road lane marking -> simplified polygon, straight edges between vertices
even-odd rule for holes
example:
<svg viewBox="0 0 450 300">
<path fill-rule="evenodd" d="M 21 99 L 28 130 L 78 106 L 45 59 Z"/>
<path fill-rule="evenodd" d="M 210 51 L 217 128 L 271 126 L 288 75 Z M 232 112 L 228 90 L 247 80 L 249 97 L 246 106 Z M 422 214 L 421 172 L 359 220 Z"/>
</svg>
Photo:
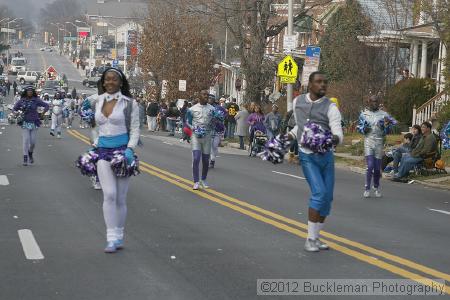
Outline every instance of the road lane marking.
<svg viewBox="0 0 450 300">
<path fill-rule="evenodd" d="M 258 220 L 272 225 L 278 228 L 294 234 L 303 238 L 307 238 L 307 233 L 256 213 L 240 207 L 243 206 L 289 224 L 294 225 L 303 229 L 307 229 L 307 225 L 266 210 L 216 191 L 209 189 L 205 191 L 195 191 L 191 189 L 192 181 L 158 168 L 147 163 L 140 161 L 141 168 L 144 172 L 162 179 L 193 193 Z M 441 278 L 450 281 L 450 275 L 416 263 L 412 261 L 402 258 L 357 242 L 352 241 L 326 232 L 322 232 L 323 236 L 362 250 L 424 273 L 433 276 L 433 278 Z M 352 249 L 340 245 L 327 239 L 326 242 L 333 248 L 338 251 L 399 275 L 425 284 L 430 283 L 429 279 L 378 259 L 375 260 L 370 256 Z M 72 135 L 88 144 L 87 138 L 75 131 L 77 133 Z M 228 202 L 212 196 L 211 194 L 221 197 L 231 202 Z M 446 286 L 446 293 L 450 294 L 450 287 Z M 230 203 L 233 202 L 242 206 L 240 206 Z"/>
<path fill-rule="evenodd" d="M 5 175 L 0 175 L 0 185 L 7 186 L 5 185 L 9 185 L 9 181 L 7 176 Z"/>
<path fill-rule="evenodd" d="M 37 243 L 31 230 L 27 229 L 20 229 L 22 230 L 18 230 L 19 239 L 20 239 L 23 249 L 26 258 L 30 260 L 39 260 L 44 259 L 44 257 Z"/>
<path fill-rule="evenodd" d="M 428 210 L 437 212 L 445 214 L 450 215 L 450 212 L 449 211 L 434 209 L 428 208 Z"/>
<path fill-rule="evenodd" d="M 169 145 L 174 145 L 172 143 L 165 141 L 162 143 Z"/>
<path fill-rule="evenodd" d="M 272 171 L 272 172 L 277 174 L 286 176 L 295 178 L 305 180 L 306 178 L 290 174 L 286 173 L 284 173 L 276 171 Z"/>
</svg>

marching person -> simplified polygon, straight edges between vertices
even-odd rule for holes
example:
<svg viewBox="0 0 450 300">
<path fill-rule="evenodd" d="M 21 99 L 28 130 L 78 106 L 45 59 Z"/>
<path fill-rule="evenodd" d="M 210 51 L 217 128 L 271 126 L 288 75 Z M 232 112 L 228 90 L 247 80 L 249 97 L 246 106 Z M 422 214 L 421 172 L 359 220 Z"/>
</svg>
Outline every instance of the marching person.
<svg viewBox="0 0 450 300">
<path fill-rule="evenodd" d="M 123 247 L 124 232 L 127 210 L 126 200 L 130 178 L 130 176 L 120 177 L 115 173 L 111 167 L 111 161 L 116 150 L 122 152 L 126 159 L 128 165 L 132 165 L 135 160 L 134 150 L 138 143 L 140 135 L 139 112 L 139 108 L 137 102 L 131 98 L 131 94 L 129 88 L 129 84 L 124 74 L 119 69 L 113 68 L 108 68 L 102 75 L 100 82 L 106 93 L 99 96 L 94 105 L 96 128 L 97 126 L 98 137 L 94 137 L 94 145 L 97 149 L 99 156 L 97 167 L 98 176 L 103 190 L 103 210 L 106 227 L 106 232 L 107 244 L 104 250 L 107 253 L 113 253 Z"/>
<path fill-rule="evenodd" d="M 218 155 L 219 150 L 219 146 L 221 142 L 224 137 L 225 131 L 226 131 L 224 123 L 228 116 L 228 113 L 225 107 L 216 101 L 215 97 L 210 97 L 210 104 L 217 110 L 221 112 L 224 118 L 223 120 L 215 120 L 214 124 L 211 130 L 211 135 L 212 139 L 211 144 L 211 148 L 210 163 L 209 167 L 214 169 L 216 159 Z"/>
<path fill-rule="evenodd" d="M 33 153 L 36 142 L 37 131 L 40 125 L 40 120 L 38 111 L 38 107 L 44 107 L 44 113 L 49 110 L 49 105 L 43 101 L 37 96 L 36 92 L 32 86 L 28 86 L 25 90 L 22 95 L 21 99 L 14 105 L 13 110 L 16 112 L 21 111 L 23 114 L 23 118 L 21 124 L 22 128 L 23 146 L 23 165 L 27 167 L 28 163 L 33 164 L 34 160 Z"/>
<path fill-rule="evenodd" d="M 193 167 L 193 176 L 194 182 L 193 189 L 197 190 L 201 187 L 205 189 L 209 187 L 206 181 L 208 172 L 211 149 L 211 144 L 212 138 L 211 134 L 212 126 L 212 118 L 211 114 L 214 109 L 212 105 L 208 104 L 208 90 L 205 89 L 200 92 L 199 102 L 190 108 L 187 113 L 187 124 L 193 131 L 191 142 L 193 161 L 192 165 Z M 201 160 L 202 162 L 202 173 L 201 180 L 199 180 L 200 173 L 199 168 Z"/>
<path fill-rule="evenodd" d="M 64 100 L 60 92 L 56 92 L 54 96 L 54 98 L 51 103 L 51 109 L 52 113 L 51 118 L 51 126 L 50 135 L 55 136 L 55 131 L 56 129 L 57 138 L 60 139 L 61 137 L 61 129 L 63 121 L 63 112 Z"/>
<path fill-rule="evenodd" d="M 43 117 L 43 127 L 49 127 L 50 123 L 50 110 L 48 110 L 44 112 Z M 44 101 L 50 108 L 51 102 L 48 92 L 43 95 L 42 101 Z"/>
<path fill-rule="evenodd" d="M 299 160 L 311 191 L 308 214 L 308 234 L 304 249 L 309 252 L 316 252 L 320 250 L 326 250 L 330 247 L 319 239 L 326 218 L 330 213 L 333 197 L 335 176 L 334 161 L 334 154 L 331 149 L 323 153 L 316 153 L 305 146 L 299 148 Z M 288 134 L 288 139 L 297 139 L 301 146 L 302 136 L 308 123 L 314 123 L 321 126 L 323 130 L 331 131 L 333 146 L 343 141 L 343 133 L 341 125 L 341 115 L 336 105 L 329 100 L 325 95 L 327 90 L 328 82 L 324 74 L 320 72 L 313 72 L 309 78 L 309 93 L 301 95 L 294 99 L 293 105 L 295 122 L 295 126 Z"/>
<path fill-rule="evenodd" d="M 368 102 L 368 108 L 363 111 L 360 115 L 360 120 L 367 124 L 360 129 L 364 135 L 364 153 L 367 165 L 365 186 L 365 190 L 363 194 L 363 198 L 369 198 L 371 189 L 372 179 L 373 178 L 374 195 L 378 198 L 382 196 L 379 188 L 381 176 L 381 172 L 382 160 L 384 152 L 385 131 L 379 124 L 385 120 L 389 115 L 384 111 L 380 109 L 380 99 L 374 95 L 369 97 Z"/>
</svg>

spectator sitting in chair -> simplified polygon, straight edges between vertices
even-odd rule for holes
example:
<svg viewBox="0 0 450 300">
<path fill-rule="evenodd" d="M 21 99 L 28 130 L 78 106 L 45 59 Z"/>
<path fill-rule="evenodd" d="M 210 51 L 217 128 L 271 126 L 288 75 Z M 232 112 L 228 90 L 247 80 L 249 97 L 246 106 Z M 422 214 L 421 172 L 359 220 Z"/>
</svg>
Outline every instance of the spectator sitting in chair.
<svg viewBox="0 0 450 300">
<path fill-rule="evenodd" d="M 414 125 L 412 128 L 412 133 L 408 133 L 404 135 L 404 141 L 402 145 L 392 151 L 392 155 L 384 155 L 382 160 L 383 164 L 382 169 L 383 167 L 383 171 L 389 163 L 393 161 L 393 168 L 390 174 L 393 175 L 398 172 L 398 167 L 402 157 L 404 153 L 409 153 L 416 148 L 422 136 L 421 127 L 418 125 Z"/>
<path fill-rule="evenodd" d="M 437 152 L 437 143 L 436 139 L 434 135 L 431 131 L 432 127 L 431 123 L 425 121 L 421 126 L 422 133 L 423 135 L 416 148 L 411 151 L 411 153 L 407 153 L 403 155 L 400 163 L 400 167 L 398 173 L 394 175 L 392 181 L 402 181 L 401 177 L 402 178 L 408 176 L 410 171 L 418 164 L 422 162 L 425 159 L 433 157 Z"/>
</svg>

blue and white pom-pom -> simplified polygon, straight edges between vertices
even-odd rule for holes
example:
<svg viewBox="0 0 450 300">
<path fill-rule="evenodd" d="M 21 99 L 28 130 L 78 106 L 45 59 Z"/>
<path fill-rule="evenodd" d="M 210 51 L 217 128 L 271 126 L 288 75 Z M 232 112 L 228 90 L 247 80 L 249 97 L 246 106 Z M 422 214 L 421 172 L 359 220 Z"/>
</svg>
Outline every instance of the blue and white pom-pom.
<svg viewBox="0 0 450 300">
<path fill-rule="evenodd" d="M 111 167 L 114 173 L 117 177 L 126 177 L 135 176 L 139 174 L 140 173 L 139 168 L 139 162 L 137 157 L 135 154 L 133 162 L 130 164 L 127 163 L 127 160 L 124 154 L 124 151 L 118 150 L 113 152 L 113 156 L 111 160 Z"/>
<path fill-rule="evenodd" d="M 384 118 L 379 120 L 378 125 L 384 132 L 386 134 L 390 133 L 392 129 L 392 127 L 396 125 L 397 123 L 397 122 L 392 116 L 388 115 Z"/>
<path fill-rule="evenodd" d="M 93 111 L 90 108 L 86 110 L 81 110 L 80 115 L 83 120 L 87 122 L 91 122 L 94 119 L 95 115 Z"/>
<path fill-rule="evenodd" d="M 81 170 L 82 175 L 89 176 L 89 177 L 98 175 L 97 174 L 97 168 L 96 164 L 98 160 L 99 156 L 94 150 L 91 150 L 81 155 L 76 162 L 76 166 Z"/>
<path fill-rule="evenodd" d="M 203 138 L 206 134 L 206 128 L 202 126 L 196 126 L 195 128 L 194 126 L 193 132 L 197 138 Z"/>
<path fill-rule="evenodd" d="M 450 120 L 443 128 L 440 134 L 440 136 L 442 140 L 442 145 L 443 149 L 447 150 L 450 149 Z"/>
<path fill-rule="evenodd" d="M 291 143 L 288 139 L 286 135 L 278 135 L 268 141 L 265 145 L 265 150 L 257 155 L 261 157 L 262 160 L 273 162 L 271 163 L 275 164 L 282 163 L 285 155 L 290 147 Z"/>
<path fill-rule="evenodd" d="M 212 111 L 211 109 L 211 117 L 213 122 L 224 122 L 225 118 L 227 114 L 226 110 L 220 106 L 216 106 Z"/>
<path fill-rule="evenodd" d="M 364 117 L 361 113 L 358 120 L 358 124 L 356 128 L 358 132 L 364 135 L 366 134 L 366 129 L 371 129 L 371 127 L 369 123 Z"/>
<path fill-rule="evenodd" d="M 304 129 L 300 141 L 301 146 L 309 149 L 315 153 L 326 153 L 334 148 L 333 141 L 333 136 L 330 130 L 324 130 L 320 125 L 313 122 L 307 122 L 304 127 Z"/>
</svg>

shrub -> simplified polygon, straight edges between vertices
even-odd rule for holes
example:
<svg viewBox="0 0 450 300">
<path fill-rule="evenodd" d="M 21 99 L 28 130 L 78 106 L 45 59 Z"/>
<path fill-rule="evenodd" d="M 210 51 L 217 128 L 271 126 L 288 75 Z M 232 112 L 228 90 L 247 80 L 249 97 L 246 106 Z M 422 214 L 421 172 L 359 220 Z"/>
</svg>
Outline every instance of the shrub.
<svg viewBox="0 0 450 300">
<path fill-rule="evenodd" d="M 411 125 L 413 106 L 418 107 L 430 99 L 436 94 L 434 81 L 430 79 L 423 79 L 413 78 L 411 79 L 401 81 L 389 89 L 386 95 L 385 104 L 388 109 L 389 113 L 393 115 L 398 121 Z"/>
</svg>

